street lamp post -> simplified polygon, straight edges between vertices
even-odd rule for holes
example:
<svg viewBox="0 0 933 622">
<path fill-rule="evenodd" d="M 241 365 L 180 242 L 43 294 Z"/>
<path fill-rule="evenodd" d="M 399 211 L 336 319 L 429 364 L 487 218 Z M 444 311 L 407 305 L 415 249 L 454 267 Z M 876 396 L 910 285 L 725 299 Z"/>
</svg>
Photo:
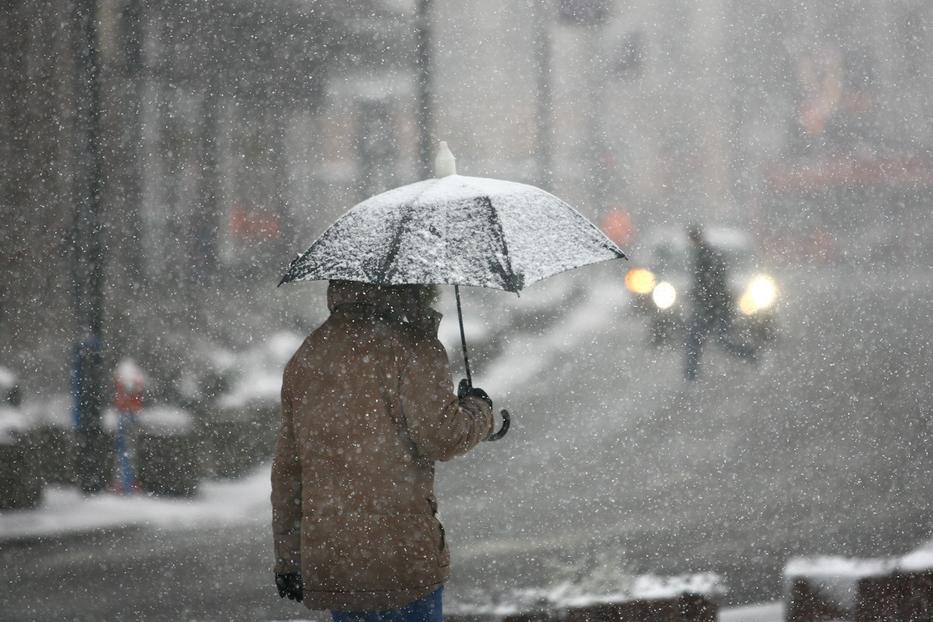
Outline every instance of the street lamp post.
<svg viewBox="0 0 933 622">
<path fill-rule="evenodd" d="M 434 128 L 431 73 L 432 72 L 431 35 L 432 0 L 418 0 L 416 16 L 416 72 L 417 96 L 415 117 L 418 130 L 418 171 L 420 180 L 434 176 L 432 167 L 434 146 Z"/>
<path fill-rule="evenodd" d="M 553 17 L 553 8 L 550 0 L 532 0 L 531 7 L 534 22 L 535 48 L 534 54 L 537 83 L 536 114 L 535 123 L 537 143 L 536 161 L 537 165 L 537 183 L 545 189 L 549 189 L 552 181 L 553 153 L 552 107 L 553 103 L 551 77 L 551 28 Z"/>
<path fill-rule="evenodd" d="M 597 217 L 605 207 L 608 191 L 606 164 L 607 151 L 603 123 L 605 78 L 603 74 L 604 60 L 601 56 L 600 47 L 602 28 L 611 15 L 612 3 L 608 0 L 558 0 L 558 15 L 562 22 L 577 27 L 584 39 L 585 55 L 581 62 L 582 86 L 586 94 L 584 105 L 585 113 L 583 136 L 585 143 L 582 153 L 587 163 L 588 174 L 587 185 L 590 204 L 587 211 L 591 217 Z"/>
<path fill-rule="evenodd" d="M 78 484 L 85 493 L 102 491 L 107 479 L 107 454 L 102 425 L 104 390 L 103 342 L 102 335 L 104 298 L 103 291 L 103 258 L 101 200 L 103 166 L 101 149 L 99 61 L 97 53 L 97 0 L 76 0 L 74 5 L 75 47 L 76 148 L 75 171 L 74 273 L 75 310 L 81 338 L 74 349 L 73 372 L 73 390 L 75 402 L 75 428 L 77 445 L 76 472 Z"/>
</svg>

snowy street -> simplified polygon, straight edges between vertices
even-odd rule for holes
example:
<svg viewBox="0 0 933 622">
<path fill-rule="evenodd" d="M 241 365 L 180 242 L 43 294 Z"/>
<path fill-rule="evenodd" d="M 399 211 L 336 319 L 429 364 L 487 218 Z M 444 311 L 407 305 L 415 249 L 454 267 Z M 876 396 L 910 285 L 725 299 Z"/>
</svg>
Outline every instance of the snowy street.
<svg viewBox="0 0 933 622">
<path fill-rule="evenodd" d="M 153 2 L 149 0 L 0 1 L 0 440 L 0 622 L 331 622 L 330 611 L 355 622 L 490 622 L 656 621 L 773 622 L 933 619 L 933 81 L 933 1 L 649 0 L 446 0 Z"/>
<path fill-rule="evenodd" d="M 583 585 L 625 584 L 628 576 L 716 571 L 730 591 L 723 600 L 732 606 L 780 599 L 780 570 L 789 556 L 817 554 L 880 556 L 904 553 L 930 537 L 933 457 L 915 441 L 930 422 L 929 399 L 933 360 L 928 330 L 933 287 L 930 275 L 821 267 L 782 274 L 781 334 L 777 346 L 755 367 L 710 348 L 696 386 L 681 380 L 682 351 L 649 348 L 641 318 L 631 313 L 618 276 L 601 267 L 589 274 L 583 295 L 571 294 L 564 313 L 544 329 L 512 333 L 506 347 L 492 358 L 476 357 L 477 383 L 513 413 L 513 429 L 504 440 L 483 446 L 470 457 L 439 466 L 438 491 L 455 567 L 447 594 L 447 610 L 458 613 L 508 602 L 513 590 L 570 581 Z M 322 619 L 276 597 L 272 582 L 268 492 L 262 469 L 244 482 L 208 485 L 188 510 L 184 501 L 153 501 L 151 521 L 133 511 L 121 521 L 137 527 L 72 535 L 23 525 L 23 517 L 0 515 L 0 533 L 45 536 L 0 542 L 0 580 L 5 620 L 198 619 L 260 620 L 293 618 Z M 781 619 L 778 605 L 725 612 L 721 620 L 766 622 Z M 57 515 L 67 526 L 66 508 L 81 504 L 59 493 Z M 536 290 L 531 288 L 517 304 L 534 306 Z"/>
<path fill-rule="evenodd" d="M 598 560 L 610 549 L 630 572 L 716 571 L 724 575 L 735 602 L 756 602 L 780 597 L 779 571 L 788 555 L 831 551 L 849 555 L 880 555 L 904 552 L 930 536 L 931 453 L 916 441 L 932 423 L 923 395 L 930 395 L 931 347 L 927 328 L 933 290 L 929 276 L 817 270 L 787 274 L 778 347 L 755 368 L 710 349 L 703 380 L 689 387 L 681 379 L 682 352 L 644 349 L 644 332 L 633 322 L 584 328 L 570 352 L 555 358 L 550 378 L 524 386 L 525 407 L 514 407 L 519 421 L 508 462 L 472 458 L 479 475 L 475 481 L 447 469 L 441 482 L 451 534 L 464 533 L 463 579 L 492 588 L 498 580 L 484 569 L 506 562 L 511 580 L 534 582 L 541 569 L 577 564 L 585 552 Z M 484 491 L 508 490 L 506 504 Z M 565 325 L 584 326 L 571 314 Z M 597 304 L 587 308 L 598 317 Z"/>
</svg>

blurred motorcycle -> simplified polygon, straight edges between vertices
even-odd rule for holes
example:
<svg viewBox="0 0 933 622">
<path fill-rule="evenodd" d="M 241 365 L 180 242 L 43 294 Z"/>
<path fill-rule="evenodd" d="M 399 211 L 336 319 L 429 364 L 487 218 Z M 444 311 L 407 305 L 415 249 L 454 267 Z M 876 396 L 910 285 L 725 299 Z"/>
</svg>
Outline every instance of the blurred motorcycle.
<svg viewBox="0 0 933 622">
<path fill-rule="evenodd" d="M 632 295 L 632 307 L 639 314 L 647 317 L 650 343 L 657 346 L 683 343 L 690 313 L 688 292 L 692 281 L 689 244 L 686 233 L 681 229 L 667 228 L 653 231 L 644 237 L 644 241 L 633 255 L 633 263 L 642 260 L 626 273 L 625 285 Z M 731 337 L 737 342 L 747 344 L 757 352 L 776 339 L 779 289 L 776 279 L 761 268 L 757 250 L 750 235 L 742 230 L 730 227 L 709 226 L 704 229 L 707 242 L 723 259 L 728 267 L 728 285 L 735 304 L 731 327 Z"/>
</svg>

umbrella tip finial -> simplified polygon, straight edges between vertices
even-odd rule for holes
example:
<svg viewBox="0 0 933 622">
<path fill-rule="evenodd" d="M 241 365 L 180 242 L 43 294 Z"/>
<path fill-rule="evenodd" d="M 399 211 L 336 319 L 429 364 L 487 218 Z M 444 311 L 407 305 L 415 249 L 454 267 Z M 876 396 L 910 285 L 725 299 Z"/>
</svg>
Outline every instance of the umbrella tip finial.
<svg viewBox="0 0 933 622">
<path fill-rule="evenodd" d="M 446 141 L 440 141 L 438 151 L 434 163 L 434 172 L 436 178 L 444 177 L 452 175 L 456 175 L 456 160 L 448 146 Z"/>
</svg>

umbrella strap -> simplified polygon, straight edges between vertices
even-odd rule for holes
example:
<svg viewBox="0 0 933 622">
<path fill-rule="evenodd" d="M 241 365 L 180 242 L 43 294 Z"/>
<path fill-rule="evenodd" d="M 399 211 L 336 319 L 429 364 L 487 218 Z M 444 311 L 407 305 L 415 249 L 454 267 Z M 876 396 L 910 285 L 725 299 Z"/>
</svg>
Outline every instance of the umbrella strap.
<svg viewBox="0 0 933 622">
<path fill-rule="evenodd" d="M 458 285 L 455 285 L 455 292 L 458 315 L 459 325 L 466 373 L 468 385 L 472 388 L 472 379 L 465 337 L 461 304 L 461 299 Z"/>
</svg>

